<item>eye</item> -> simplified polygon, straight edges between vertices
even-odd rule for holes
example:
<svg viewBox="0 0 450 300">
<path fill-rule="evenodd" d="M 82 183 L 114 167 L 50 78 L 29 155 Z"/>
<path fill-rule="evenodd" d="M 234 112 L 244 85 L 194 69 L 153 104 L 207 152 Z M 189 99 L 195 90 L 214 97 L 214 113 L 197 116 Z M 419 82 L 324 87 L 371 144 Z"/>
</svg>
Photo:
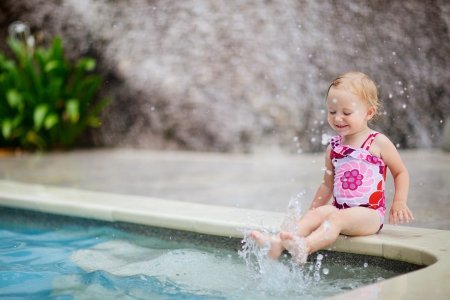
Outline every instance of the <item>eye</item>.
<svg viewBox="0 0 450 300">
<path fill-rule="evenodd" d="M 330 114 L 335 114 L 337 112 L 335 111 L 329 111 Z"/>
<path fill-rule="evenodd" d="M 352 113 L 348 112 L 344 112 L 344 115 L 348 116 L 349 115 Z"/>
</svg>

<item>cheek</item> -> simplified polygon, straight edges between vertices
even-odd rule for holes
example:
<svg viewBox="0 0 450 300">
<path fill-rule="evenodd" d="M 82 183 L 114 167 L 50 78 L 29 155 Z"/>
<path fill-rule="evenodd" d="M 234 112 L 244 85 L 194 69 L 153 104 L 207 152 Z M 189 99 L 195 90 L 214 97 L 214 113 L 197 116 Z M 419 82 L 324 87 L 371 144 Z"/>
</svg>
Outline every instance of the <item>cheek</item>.
<svg viewBox="0 0 450 300">
<path fill-rule="evenodd" d="M 332 115 L 328 115 L 327 119 L 328 123 L 332 124 L 334 119 Z"/>
</svg>

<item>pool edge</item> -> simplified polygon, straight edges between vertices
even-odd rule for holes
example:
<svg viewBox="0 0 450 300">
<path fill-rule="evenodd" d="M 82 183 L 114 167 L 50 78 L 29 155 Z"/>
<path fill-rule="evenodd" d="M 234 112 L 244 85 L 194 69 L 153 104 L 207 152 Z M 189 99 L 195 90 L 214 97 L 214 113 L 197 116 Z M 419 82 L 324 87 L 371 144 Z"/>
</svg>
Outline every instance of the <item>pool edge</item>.
<svg viewBox="0 0 450 300">
<path fill-rule="evenodd" d="M 279 227 L 283 218 L 283 213 L 192 203 L 149 197 L 116 194 L 73 189 L 0 180 L 0 206 L 24 209 L 67 216 L 87 218 L 113 222 L 117 221 L 189 231 L 219 236 L 242 237 L 242 233 L 237 228 Z M 379 299 L 395 299 L 399 298 L 416 299 L 427 297 L 431 299 L 445 299 L 450 293 L 448 282 L 450 275 L 450 231 L 386 225 L 379 234 L 363 237 L 340 237 L 329 249 L 336 251 L 379 256 L 391 259 L 400 260 L 429 267 L 374 284 L 359 288 L 330 298 L 335 299 L 346 299 L 375 293 Z"/>
</svg>

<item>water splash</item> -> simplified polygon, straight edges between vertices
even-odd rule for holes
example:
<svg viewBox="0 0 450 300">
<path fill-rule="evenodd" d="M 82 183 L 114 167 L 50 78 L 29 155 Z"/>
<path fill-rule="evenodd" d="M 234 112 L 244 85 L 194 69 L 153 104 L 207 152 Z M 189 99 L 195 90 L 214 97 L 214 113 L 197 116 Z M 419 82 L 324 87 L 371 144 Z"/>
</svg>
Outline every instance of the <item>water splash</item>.
<svg viewBox="0 0 450 300">
<path fill-rule="evenodd" d="M 258 290 L 267 295 L 276 296 L 285 295 L 300 295 L 305 293 L 305 288 L 315 285 L 321 279 L 320 274 L 322 263 L 323 255 L 319 254 L 316 259 L 316 263 L 308 262 L 304 265 L 298 265 L 299 259 L 295 256 L 296 251 L 291 251 L 291 256 L 283 252 L 278 260 L 268 258 L 270 247 L 269 238 L 263 246 L 257 245 L 254 240 L 250 237 L 251 230 L 246 230 L 242 229 L 241 231 L 244 235 L 242 242 L 242 248 L 238 253 L 241 258 L 245 261 L 247 269 L 247 275 L 256 286 Z M 294 234 L 298 233 L 298 227 L 297 222 L 301 215 L 302 211 L 299 199 L 305 192 L 303 191 L 290 199 L 281 227 L 282 230 Z M 262 233 L 271 238 L 277 238 L 277 232 L 263 227 Z M 296 237 L 294 243 L 301 246 L 300 238 Z"/>
<path fill-rule="evenodd" d="M 286 231 L 293 234 L 296 234 L 298 230 L 298 226 L 297 223 L 302 213 L 301 204 L 299 200 L 305 193 L 305 191 L 303 191 L 294 197 L 292 197 L 288 204 L 286 211 L 286 214 L 284 218 L 281 226 L 281 230 Z"/>
</svg>

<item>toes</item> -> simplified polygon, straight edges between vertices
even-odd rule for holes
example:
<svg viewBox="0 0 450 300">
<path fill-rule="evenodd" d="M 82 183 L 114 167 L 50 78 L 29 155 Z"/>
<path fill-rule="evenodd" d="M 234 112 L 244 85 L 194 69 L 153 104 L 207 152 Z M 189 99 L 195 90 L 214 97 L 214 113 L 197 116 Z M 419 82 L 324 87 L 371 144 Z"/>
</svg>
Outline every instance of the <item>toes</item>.
<svg viewBox="0 0 450 300">
<path fill-rule="evenodd" d="M 280 239 L 283 241 L 287 240 L 291 240 L 293 239 L 293 235 L 287 232 L 280 232 Z"/>
<path fill-rule="evenodd" d="M 250 231 L 250 237 L 251 237 L 255 239 L 257 239 L 259 237 L 260 233 L 256 231 L 252 231 L 251 233 Z"/>
</svg>

